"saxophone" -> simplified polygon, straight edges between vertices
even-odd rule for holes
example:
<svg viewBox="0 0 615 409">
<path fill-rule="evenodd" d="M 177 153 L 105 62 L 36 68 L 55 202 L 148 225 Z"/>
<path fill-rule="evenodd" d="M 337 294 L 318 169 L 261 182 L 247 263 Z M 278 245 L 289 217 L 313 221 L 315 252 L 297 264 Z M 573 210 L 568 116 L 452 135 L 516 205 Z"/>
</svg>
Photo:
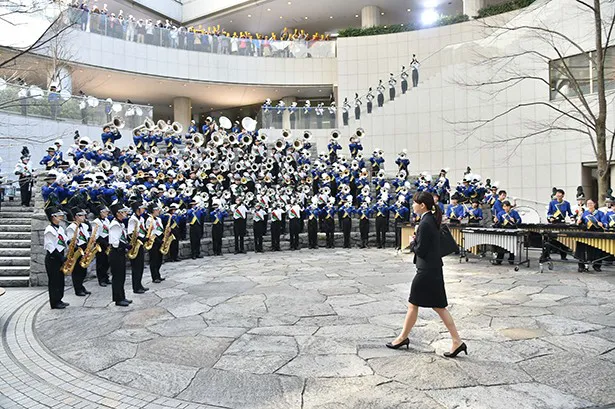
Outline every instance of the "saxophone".
<svg viewBox="0 0 615 409">
<path fill-rule="evenodd" d="M 153 247 L 156 236 L 153 232 L 154 223 L 152 222 L 149 227 L 147 231 L 145 244 L 144 245 L 145 250 L 149 251 Z"/>
<path fill-rule="evenodd" d="M 95 258 L 97 253 L 102 250 L 100 246 L 96 241 L 96 236 L 98 225 L 94 224 L 91 236 L 88 241 L 86 249 L 84 254 L 80 261 L 80 266 L 83 268 L 87 268 L 92 262 Z"/>
<path fill-rule="evenodd" d="M 160 250 L 161 254 L 165 255 L 169 253 L 171 243 L 176 239 L 174 235 L 172 234 L 171 233 L 171 227 L 172 217 L 169 217 L 169 219 L 165 227 L 162 244 Z"/>
<path fill-rule="evenodd" d="M 139 237 L 139 223 L 138 221 L 132 234 L 130 243 L 131 249 L 128 251 L 127 256 L 131 260 L 136 258 L 138 255 L 140 248 L 143 243 L 139 240 L 138 235 Z"/>
<path fill-rule="evenodd" d="M 61 268 L 61 272 L 65 275 L 70 275 L 74 269 L 74 268 L 79 257 L 83 255 L 83 250 L 77 246 L 77 240 L 79 232 L 79 225 L 78 223 L 69 247 L 66 259 Z"/>
</svg>

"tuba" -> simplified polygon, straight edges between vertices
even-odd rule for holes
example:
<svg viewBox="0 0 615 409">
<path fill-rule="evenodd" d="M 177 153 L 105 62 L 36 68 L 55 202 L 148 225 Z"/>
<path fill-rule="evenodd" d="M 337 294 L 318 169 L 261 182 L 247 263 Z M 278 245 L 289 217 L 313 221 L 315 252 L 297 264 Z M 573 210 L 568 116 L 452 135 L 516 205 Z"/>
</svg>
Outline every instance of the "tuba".
<svg viewBox="0 0 615 409">
<path fill-rule="evenodd" d="M 360 139 L 361 137 L 362 139 L 365 135 L 365 132 L 363 128 L 357 128 L 354 135 L 355 136 Z"/>
<path fill-rule="evenodd" d="M 330 135 L 332 140 L 338 141 L 341 135 L 340 131 L 338 130 L 333 130 Z"/>
<path fill-rule="evenodd" d="M 96 236 L 98 225 L 95 223 L 91 235 L 88 241 L 86 249 L 80 261 L 80 266 L 85 269 L 90 265 L 95 258 L 97 253 L 102 250 L 100 246 L 96 241 Z"/>
<path fill-rule="evenodd" d="M 259 140 L 263 143 L 266 143 L 268 139 L 268 138 L 267 134 L 263 132 L 259 132 L 258 139 Z"/>
<path fill-rule="evenodd" d="M 224 141 L 224 137 L 222 133 L 218 131 L 217 131 L 212 134 L 211 139 L 214 145 L 219 146 L 221 146 L 222 145 Z"/>
<path fill-rule="evenodd" d="M 178 134 L 182 133 L 183 129 L 183 126 L 178 122 L 173 122 L 171 125 L 171 129 L 173 133 L 177 133 Z"/>
<path fill-rule="evenodd" d="M 195 147 L 200 147 L 204 144 L 205 140 L 204 136 L 200 133 L 194 133 L 192 137 L 192 141 Z"/>
<path fill-rule="evenodd" d="M 253 141 L 251 136 L 249 134 L 245 134 L 241 139 L 241 143 L 243 147 L 247 147 L 252 144 Z"/>
<path fill-rule="evenodd" d="M 155 156 L 158 156 L 160 153 L 160 151 L 158 147 L 156 146 L 152 146 L 150 150 L 150 153 Z"/>
<path fill-rule="evenodd" d="M 149 131 L 153 131 L 156 125 L 149 119 L 147 118 L 142 125 L 139 126 L 133 129 L 133 136 L 137 136 L 144 130 Z"/>
<path fill-rule="evenodd" d="M 278 151 L 282 151 L 286 146 L 286 142 L 282 139 L 277 139 L 275 143 L 275 149 Z"/>
<path fill-rule="evenodd" d="M 91 168 L 91 164 L 90 161 L 84 158 L 82 158 L 77 162 L 77 166 L 80 171 L 84 172 Z"/>
<path fill-rule="evenodd" d="M 72 273 L 76 264 L 76 263 L 80 256 L 83 256 L 83 250 L 79 247 L 77 247 L 77 239 L 79 232 L 79 225 L 77 224 L 72 240 L 69 246 L 68 251 L 65 262 L 62 264 L 61 271 L 64 275 L 68 275 Z"/>
</svg>

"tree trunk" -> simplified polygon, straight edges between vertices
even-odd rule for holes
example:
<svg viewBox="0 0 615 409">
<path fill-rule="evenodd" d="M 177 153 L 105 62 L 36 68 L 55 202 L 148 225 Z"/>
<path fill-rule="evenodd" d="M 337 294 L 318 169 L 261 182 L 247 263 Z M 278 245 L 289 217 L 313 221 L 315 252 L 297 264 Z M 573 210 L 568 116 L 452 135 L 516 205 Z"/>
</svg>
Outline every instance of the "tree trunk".
<svg viewBox="0 0 615 409">
<path fill-rule="evenodd" d="M 598 112 L 595 125 L 598 174 L 598 203 L 603 204 L 606 198 L 607 190 L 609 189 L 610 171 L 610 164 L 608 160 L 610 153 L 607 156 L 606 139 L 606 126 L 607 108 L 605 91 L 604 68 L 604 53 L 602 41 L 602 26 L 601 7 L 600 0 L 594 0 L 595 45 L 596 45 L 595 57 L 596 63 L 596 77 L 598 108 Z"/>
<path fill-rule="evenodd" d="M 596 199 L 599 204 L 600 205 L 604 204 L 610 184 L 610 167 L 608 163 L 606 144 L 606 131 L 604 121 L 600 126 L 600 121 L 598 121 L 597 128 L 596 142 L 597 154 L 597 166 L 598 196 Z"/>
</svg>

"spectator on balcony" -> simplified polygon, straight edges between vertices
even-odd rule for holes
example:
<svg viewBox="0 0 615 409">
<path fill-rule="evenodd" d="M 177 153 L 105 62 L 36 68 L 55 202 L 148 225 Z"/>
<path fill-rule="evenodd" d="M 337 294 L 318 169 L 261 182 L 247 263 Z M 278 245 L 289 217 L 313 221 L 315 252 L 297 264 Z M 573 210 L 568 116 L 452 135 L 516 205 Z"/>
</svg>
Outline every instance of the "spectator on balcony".
<svg viewBox="0 0 615 409">
<path fill-rule="evenodd" d="M 21 111 L 22 116 L 27 116 L 28 96 L 29 95 L 26 82 L 21 78 L 17 78 L 17 82 L 20 87 L 20 89 L 17 94 L 19 100 Z"/>
<path fill-rule="evenodd" d="M 135 26 L 136 40 L 139 43 L 144 43 L 145 41 L 145 35 L 146 31 L 145 26 L 145 22 L 141 19 L 140 19 L 136 22 Z"/>
<path fill-rule="evenodd" d="M 361 107 L 362 103 L 362 102 L 358 94 L 359 93 L 355 93 L 355 118 L 356 120 L 360 120 Z"/>
<path fill-rule="evenodd" d="M 377 93 L 378 93 L 377 97 L 378 107 L 382 107 L 384 102 L 384 92 L 385 88 L 383 84 L 382 80 L 379 80 L 379 83 L 377 87 Z"/>
<path fill-rule="evenodd" d="M 408 86 L 408 82 L 407 80 L 409 76 L 405 66 L 402 66 L 401 75 L 400 75 L 402 80 L 401 83 L 402 94 L 404 94 L 407 92 Z"/>
<path fill-rule="evenodd" d="M 367 109 L 367 113 L 370 114 L 372 113 L 373 106 L 373 102 L 374 96 L 372 91 L 372 87 L 370 87 L 366 96 L 367 103 L 366 105 Z"/>
<path fill-rule="evenodd" d="M 59 105 L 60 95 L 57 91 L 57 89 L 55 85 L 51 85 L 50 88 L 48 96 L 48 101 L 50 108 L 50 113 L 53 120 L 57 120 L 57 115 L 59 111 Z"/>
<path fill-rule="evenodd" d="M 127 41 L 134 41 L 135 39 L 136 27 L 136 22 L 133 16 L 131 15 L 130 15 L 126 23 L 126 37 L 125 37 Z"/>
<path fill-rule="evenodd" d="M 154 43 L 154 25 L 151 19 L 148 19 L 146 23 L 145 24 L 145 39 L 147 44 L 149 44 L 153 45 Z"/>
<path fill-rule="evenodd" d="M 395 85 L 397 81 L 396 80 L 393 73 L 390 73 L 389 84 L 389 89 L 390 101 L 394 101 L 396 93 Z"/>
</svg>

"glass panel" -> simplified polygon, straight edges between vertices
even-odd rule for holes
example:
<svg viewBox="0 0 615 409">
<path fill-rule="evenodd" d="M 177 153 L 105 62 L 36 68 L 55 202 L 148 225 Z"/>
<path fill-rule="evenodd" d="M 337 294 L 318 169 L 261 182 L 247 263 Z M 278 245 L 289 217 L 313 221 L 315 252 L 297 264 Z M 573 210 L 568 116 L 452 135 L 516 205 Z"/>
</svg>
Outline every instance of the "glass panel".
<svg viewBox="0 0 615 409">
<path fill-rule="evenodd" d="M 207 34 L 201 30 L 189 30 L 184 27 L 176 27 L 169 29 L 162 27 L 157 27 L 152 23 L 132 21 L 94 12 L 90 13 L 79 9 L 70 8 L 69 14 L 75 23 L 75 28 L 102 35 L 145 44 L 203 52 L 221 54 L 245 56 L 282 58 L 336 58 L 336 45 L 335 41 L 318 40 L 314 41 L 304 39 L 289 41 L 278 41 L 231 37 Z"/>
<path fill-rule="evenodd" d="M 591 93 L 590 62 L 588 55 L 584 54 L 574 55 L 563 59 L 551 61 L 550 66 L 551 99 L 555 99 L 564 95 L 570 97 L 575 97 L 577 93 L 573 85 L 575 79 L 582 94 Z"/>
<path fill-rule="evenodd" d="M 142 105 L 115 102 L 111 103 L 91 97 L 66 95 L 56 92 L 43 91 L 39 88 L 25 87 L 8 83 L 6 88 L 0 91 L 0 110 L 21 115 L 48 118 L 56 120 L 98 125 L 109 122 L 114 117 L 118 117 L 125 121 L 126 128 L 133 128 L 143 123 L 146 118 L 153 119 L 153 107 Z"/>
<path fill-rule="evenodd" d="M 336 113 L 330 113 L 326 106 L 321 113 L 314 107 L 307 109 L 299 108 L 289 116 L 290 130 L 321 129 L 332 129 L 336 128 Z M 263 129 L 284 129 L 283 122 L 283 118 L 285 115 L 285 111 L 278 110 L 275 106 L 268 110 L 261 109 L 258 118 L 258 123 L 261 124 Z"/>
</svg>

